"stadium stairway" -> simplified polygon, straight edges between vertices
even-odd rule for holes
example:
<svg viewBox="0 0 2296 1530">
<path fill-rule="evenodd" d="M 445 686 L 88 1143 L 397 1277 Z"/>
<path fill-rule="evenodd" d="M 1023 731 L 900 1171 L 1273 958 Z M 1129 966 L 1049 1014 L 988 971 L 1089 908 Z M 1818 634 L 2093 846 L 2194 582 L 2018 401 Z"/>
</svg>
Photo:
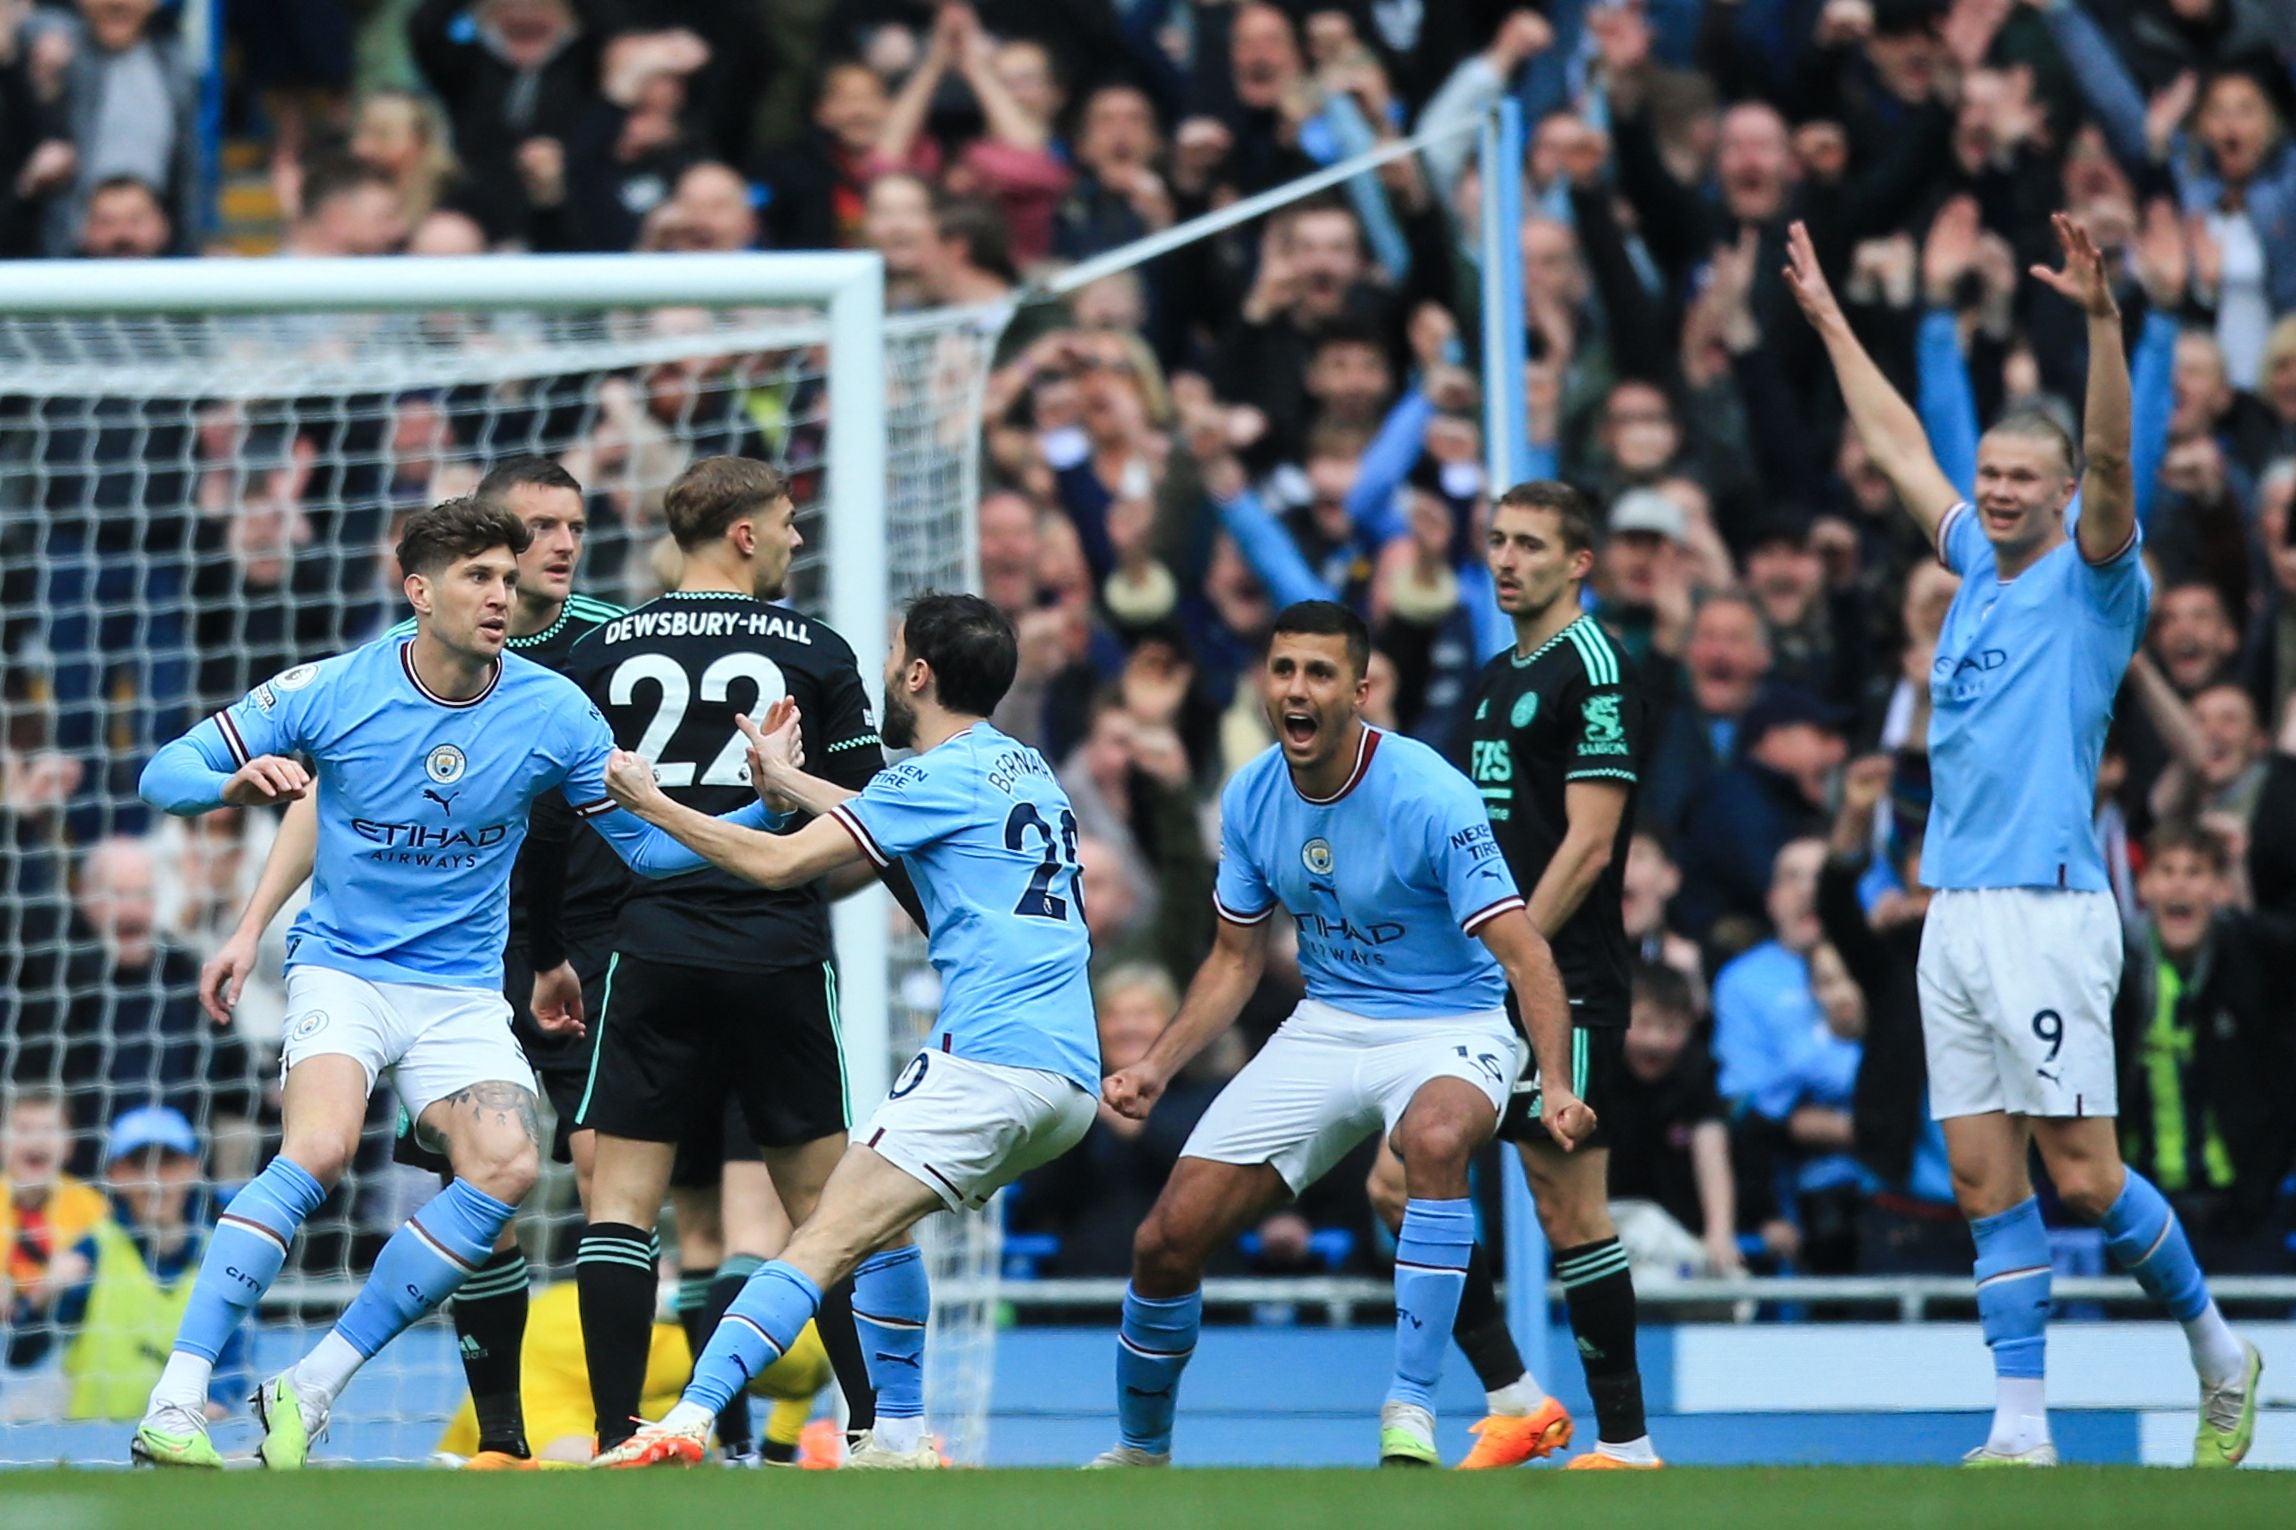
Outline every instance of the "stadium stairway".
<svg viewBox="0 0 2296 1530">
<path fill-rule="evenodd" d="M 270 156 L 268 144 L 255 139 L 233 138 L 223 143 L 218 164 L 218 225 L 210 245 L 218 252 L 252 257 L 276 253 L 282 242 L 285 223 L 282 206 L 270 176 Z"/>
</svg>

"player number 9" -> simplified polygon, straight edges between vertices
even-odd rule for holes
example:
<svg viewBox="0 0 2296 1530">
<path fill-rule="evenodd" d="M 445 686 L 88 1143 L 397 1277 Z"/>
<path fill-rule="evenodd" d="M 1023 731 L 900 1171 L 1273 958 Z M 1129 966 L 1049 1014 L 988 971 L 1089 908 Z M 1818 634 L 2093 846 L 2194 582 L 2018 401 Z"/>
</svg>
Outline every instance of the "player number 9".
<svg viewBox="0 0 2296 1530">
<path fill-rule="evenodd" d="M 2064 1024 L 2061 1015 L 2053 1009 L 2044 1009 L 2036 1014 L 2032 1022 L 2033 1033 L 2039 1040 L 2048 1044 L 2049 1050 L 2044 1062 L 2054 1062 L 2060 1052 L 2064 1036 Z"/>
</svg>

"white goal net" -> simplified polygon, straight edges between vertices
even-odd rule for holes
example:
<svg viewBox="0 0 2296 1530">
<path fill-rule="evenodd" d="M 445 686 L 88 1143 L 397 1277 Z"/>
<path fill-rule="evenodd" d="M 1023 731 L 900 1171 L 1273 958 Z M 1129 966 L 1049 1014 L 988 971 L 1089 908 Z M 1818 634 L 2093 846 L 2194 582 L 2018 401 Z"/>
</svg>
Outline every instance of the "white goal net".
<svg viewBox="0 0 2296 1530">
<path fill-rule="evenodd" d="M 95 1236 L 99 1262 L 125 1248 L 165 1274 L 181 1257 L 176 1188 L 153 1180 L 169 1153 L 109 1154 L 106 1139 L 126 1113 L 156 1104 L 180 1115 L 196 1136 L 199 1180 L 227 1194 L 276 1148 L 282 918 L 233 1028 L 218 1032 L 198 1013 L 196 973 L 236 920 L 274 830 L 260 811 L 167 821 L 137 801 L 136 775 L 154 747 L 281 668 L 370 639 L 403 616 L 388 550 L 407 511 L 469 490 L 492 462 L 527 453 L 557 458 L 586 486 L 591 530 L 576 590 L 625 605 L 659 592 L 660 494 L 692 459 L 723 452 L 769 459 L 792 470 L 804 539 L 790 596 L 851 640 L 873 692 L 891 610 L 918 588 L 971 588 L 981 390 L 1003 314 L 983 311 L 882 320 L 871 258 L 671 257 L 612 263 L 611 307 L 574 291 L 570 261 L 374 262 L 358 278 L 390 292 L 315 303 L 303 269 L 349 263 L 185 263 L 151 279 L 164 289 L 135 312 L 72 314 L 69 294 L 1 299 L 0 406 L 0 1345 L 0 1460 L 118 1460 L 159 1360 L 149 1346 L 95 1338 L 106 1321 L 173 1327 L 151 1315 L 175 1296 L 168 1280 L 88 1277 L 77 1255 L 107 1216 L 130 1237 Z M 363 1277 L 375 1250 L 436 1181 L 388 1162 L 393 1105 L 380 1087 L 355 1169 L 309 1225 L 239 1359 L 256 1380 L 307 1347 Z M 985 1438 L 998 1237 L 993 1213 L 927 1226 L 936 1283 L 960 1296 L 934 1315 L 928 1410 L 958 1460 L 979 1460 Z M 863 1111 L 928 1024 L 935 993 L 922 948 L 879 892 L 839 908 L 855 1109 Z M 341 1401 L 324 1455 L 348 1461 L 427 1458 L 464 1393 L 451 1327 L 434 1317 L 377 1357 Z M 541 1280 L 569 1279 L 580 1220 L 569 1175 L 555 1171 L 532 1196 L 521 1234 Z M 243 1408 L 216 1436 L 227 1453 L 251 1442 Z M 841 287 L 818 274 L 832 260 L 867 277 Z"/>
</svg>

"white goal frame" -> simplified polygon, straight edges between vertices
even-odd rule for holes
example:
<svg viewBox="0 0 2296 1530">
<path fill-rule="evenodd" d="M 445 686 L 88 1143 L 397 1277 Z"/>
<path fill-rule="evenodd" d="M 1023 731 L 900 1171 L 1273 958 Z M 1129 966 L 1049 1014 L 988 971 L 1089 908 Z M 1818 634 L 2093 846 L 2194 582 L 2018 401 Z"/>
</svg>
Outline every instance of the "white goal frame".
<svg viewBox="0 0 2296 1530">
<path fill-rule="evenodd" d="M 887 545 L 884 262 L 876 252 L 524 255 L 378 258 L 214 258 L 152 261 L 0 262 L 0 317 L 412 311 L 593 310 L 687 306 L 717 309 L 795 301 L 824 306 L 828 344 L 826 379 L 835 417 L 827 433 L 823 514 L 835 517 L 826 575 L 827 619 L 852 646 L 865 684 L 881 674 L 889 631 L 889 595 L 881 549 Z M 889 1088 L 891 1065 L 889 897 L 874 884 L 833 906 L 843 1015 L 851 1025 L 846 1054 L 850 1099 L 873 1103 Z"/>
</svg>

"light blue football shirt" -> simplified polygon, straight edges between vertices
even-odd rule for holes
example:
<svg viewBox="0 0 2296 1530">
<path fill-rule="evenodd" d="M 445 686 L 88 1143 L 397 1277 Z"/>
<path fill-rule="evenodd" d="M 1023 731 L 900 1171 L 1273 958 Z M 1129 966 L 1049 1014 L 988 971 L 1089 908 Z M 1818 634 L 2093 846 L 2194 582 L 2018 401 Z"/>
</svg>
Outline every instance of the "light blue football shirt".
<svg viewBox="0 0 2296 1530">
<path fill-rule="evenodd" d="M 880 772 L 832 814 L 880 870 L 898 858 L 906 867 L 930 920 L 929 957 L 944 986 L 929 1046 L 973 1061 L 1051 1071 L 1097 1094 L 1101 1075 L 1074 812 L 1051 768 L 1039 753 L 981 721 L 931 749 Z"/>
<path fill-rule="evenodd" d="M 1272 746 L 1233 775 L 1221 796 L 1222 850 L 1214 894 L 1219 915 L 1232 923 L 1255 924 L 1281 908 L 1295 924 L 1307 997 L 1364 1017 L 1401 1020 L 1448 1017 L 1501 1006 L 1507 989 L 1502 967 L 1473 933 L 1493 917 L 1524 906 L 1475 786 L 1433 748 L 1405 736 L 1365 726 L 1349 781 L 1335 796 L 1318 802 L 1299 792 L 1279 746 Z"/>
<path fill-rule="evenodd" d="M 504 653 L 488 688 L 466 701 L 445 701 L 422 685 L 407 640 L 388 636 L 336 657 L 287 669 L 156 753 L 141 781 L 144 798 L 169 812 L 194 813 L 218 807 L 227 777 L 255 755 L 303 755 L 315 766 L 318 837 L 311 898 L 289 931 L 287 966 L 319 965 L 374 981 L 500 989 L 508 921 L 508 884 L 535 798 L 555 788 L 641 873 L 658 876 L 696 869 L 705 861 L 611 802 L 602 775 L 615 741 L 599 713 L 572 681 L 514 654 Z M 739 821 L 762 825 L 761 805 Z"/>
<path fill-rule="evenodd" d="M 1946 615 L 1932 670 L 1930 744 L 1933 801 L 1924 843 L 1921 878 L 1929 887 L 1959 889 L 2024 887 L 2103 891 L 2109 886 L 2093 823 L 2096 775 L 2115 694 L 2144 630 L 2153 586 L 2140 556 L 2141 534 L 2102 564 L 2090 564 L 2071 536 L 2013 580 L 2003 581 L 1977 513 L 1965 502 L 1948 512 L 1939 529 L 1940 558 L 1963 581 Z"/>
</svg>

